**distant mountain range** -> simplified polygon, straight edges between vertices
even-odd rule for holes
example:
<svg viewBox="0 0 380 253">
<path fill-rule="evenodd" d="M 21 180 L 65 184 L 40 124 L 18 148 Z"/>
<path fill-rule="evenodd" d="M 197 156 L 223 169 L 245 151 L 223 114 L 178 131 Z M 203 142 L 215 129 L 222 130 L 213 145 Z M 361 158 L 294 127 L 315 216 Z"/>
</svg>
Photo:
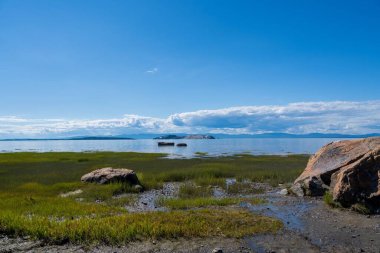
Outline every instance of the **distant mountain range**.
<svg viewBox="0 0 380 253">
<path fill-rule="evenodd" d="M 371 137 L 380 136 L 380 133 L 363 134 L 359 135 L 341 134 L 329 134 L 319 133 L 299 134 L 277 133 L 250 134 L 194 134 L 176 133 L 163 135 L 161 134 L 134 134 L 128 135 L 106 136 L 84 136 L 61 138 L 22 138 L 4 139 L 0 139 L 0 141 L 27 141 L 50 140 L 123 140 L 146 139 L 158 139 L 156 140 L 165 139 L 213 139 L 244 138 L 338 138 L 364 138 Z"/>
<path fill-rule="evenodd" d="M 277 133 L 264 133 L 262 134 L 240 134 L 236 135 L 222 134 L 215 134 L 214 136 L 217 138 L 249 138 L 364 138 L 371 137 L 380 136 L 380 133 L 362 134 L 358 135 L 342 134 L 331 134 L 319 133 L 299 134 Z"/>
<path fill-rule="evenodd" d="M 133 138 L 124 137 L 118 136 L 84 136 L 82 137 L 78 137 L 58 138 L 24 138 L 4 139 L 0 139 L 0 141 L 37 141 L 42 140 L 40 141 L 57 140 L 133 140 Z"/>
</svg>

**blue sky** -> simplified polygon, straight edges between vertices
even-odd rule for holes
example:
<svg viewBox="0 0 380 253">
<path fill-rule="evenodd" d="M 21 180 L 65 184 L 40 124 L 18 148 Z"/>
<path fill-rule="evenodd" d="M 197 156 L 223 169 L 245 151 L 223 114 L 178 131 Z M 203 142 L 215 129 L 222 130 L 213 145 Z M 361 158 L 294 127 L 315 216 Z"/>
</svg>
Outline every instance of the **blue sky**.
<svg viewBox="0 0 380 253">
<path fill-rule="evenodd" d="M 106 134 L 154 131 L 263 132 L 267 131 L 306 132 L 377 132 L 380 127 L 378 105 L 380 90 L 380 1 L 186 1 L 143 1 L 48 1 L 10 1 L 0 0 L 0 136 L 48 135 L 93 133 Z M 282 112 L 303 101 L 316 118 L 322 118 L 321 104 L 330 108 L 329 118 L 322 121 L 324 128 L 288 113 L 289 120 L 284 123 Z M 269 116 L 258 108 L 286 108 L 276 112 L 269 123 L 260 126 Z M 190 115 L 201 114 L 196 123 L 178 119 L 178 115 Z M 355 113 L 345 114 L 347 104 L 361 107 Z M 342 122 L 326 125 L 330 118 L 341 118 Z M 212 111 L 217 120 L 201 110 Z M 104 121 L 118 123 L 105 126 Z M 302 129 L 295 127 L 303 120 Z M 349 125 L 350 120 L 356 123 Z M 369 105 L 370 109 L 362 108 Z"/>
</svg>

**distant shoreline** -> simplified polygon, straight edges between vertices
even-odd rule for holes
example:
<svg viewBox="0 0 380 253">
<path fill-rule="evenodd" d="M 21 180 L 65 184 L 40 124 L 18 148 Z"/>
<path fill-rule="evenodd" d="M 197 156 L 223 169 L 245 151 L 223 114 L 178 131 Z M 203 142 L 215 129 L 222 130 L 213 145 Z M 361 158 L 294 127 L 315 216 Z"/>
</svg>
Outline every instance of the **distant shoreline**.
<svg viewBox="0 0 380 253">
<path fill-rule="evenodd" d="M 317 139 L 330 138 L 335 139 L 360 138 L 364 138 L 380 136 L 380 133 L 362 134 L 354 135 L 356 134 L 325 134 L 321 133 L 299 134 L 275 133 L 265 133 L 263 134 L 242 134 L 238 135 L 220 134 L 212 134 L 200 135 L 178 134 L 161 135 L 153 134 L 136 134 L 129 136 L 82 136 L 78 137 L 58 138 L 14 138 L 0 139 L 0 141 L 63 141 L 67 140 L 71 141 L 76 140 L 80 141 L 83 140 L 157 140 L 174 139 L 201 140 L 224 139 Z M 211 138 L 187 138 L 187 136 L 202 136 L 213 137 Z"/>
<path fill-rule="evenodd" d="M 114 137 L 84 137 L 82 138 L 49 138 L 43 139 L 45 138 L 37 139 L 32 138 L 20 139 L 0 139 L 0 141 L 71 141 L 76 140 L 74 141 L 93 140 L 136 140 L 132 138 Z"/>
</svg>

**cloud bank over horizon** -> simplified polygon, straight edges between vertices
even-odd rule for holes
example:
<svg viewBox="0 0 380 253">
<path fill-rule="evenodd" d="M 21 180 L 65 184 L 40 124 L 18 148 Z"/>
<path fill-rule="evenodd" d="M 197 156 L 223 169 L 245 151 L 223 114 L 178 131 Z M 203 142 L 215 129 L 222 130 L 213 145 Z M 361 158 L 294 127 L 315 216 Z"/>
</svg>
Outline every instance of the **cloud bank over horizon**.
<svg viewBox="0 0 380 253">
<path fill-rule="evenodd" d="M 213 110 L 202 110 L 172 114 L 165 118 L 159 118 L 128 114 L 120 118 L 88 120 L 81 119 L 77 120 L 57 119 L 28 119 L 15 116 L 0 116 L 0 138 L 17 138 L 36 137 L 41 138 L 77 136 L 86 135 L 113 135 L 147 133 L 211 133 L 244 134 L 271 133 L 276 132 L 297 134 L 318 133 L 364 134 L 380 132 L 380 101 L 373 101 L 356 102 L 346 101 L 318 102 L 309 102 L 291 103 L 286 105 L 248 106 L 233 107 Z"/>
</svg>

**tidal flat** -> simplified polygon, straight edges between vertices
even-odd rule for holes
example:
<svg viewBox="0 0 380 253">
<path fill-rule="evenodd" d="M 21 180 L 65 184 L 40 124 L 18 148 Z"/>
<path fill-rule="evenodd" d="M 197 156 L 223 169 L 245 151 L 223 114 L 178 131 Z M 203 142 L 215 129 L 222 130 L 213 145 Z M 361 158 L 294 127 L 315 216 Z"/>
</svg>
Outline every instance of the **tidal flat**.
<svg viewBox="0 0 380 253">
<path fill-rule="evenodd" d="M 358 230 L 362 236 L 359 243 L 354 242 L 355 246 L 371 250 L 378 246 L 372 241 L 376 236 L 377 227 L 370 227 L 378 221 L 378 217 L 367 218 L 348 211 L 331 209 L 321 199 L 286 196 L 279 194 L 280 189 L 286 189 L 305 168 L 309 155 L 270 156 L 272 155 L 256 156 L 246 154 L 218 157 L 200 157 L 189 159 L 167 159 L 165 154 L 130 153 L 122 152 L 61 152 L 33 153 L 0 153 L 0 249 L 5 251 L 62 252 L 85 251 L 106 252 L 210 252 L 215 247 L 222 247 L 225 252 L 265 252 L 269 250 L 292 252 L 321 252 L 333 252 L 341 244 L 331 237 L 327 244 L 319 240 L 334 232 L 337 236 L 346 233 L 351 240 L 351 231 Z M 103 167 L 126 168 L 134 170 L 137 174 L 144 191 L 140 192 L 130 185 L 122 184 L 103 185 L 84 183 L 80 181 L 81 176 L 89 172 Z M 342 241 L 343 249 L 352 249 L 348 239 L 336 238 Z M 341 220 L 340 234 L 333 231 L 338 216 Z M 327 224 L 333 227 L 326 229 Z M 371 235 L 365 237 L 364 232 Z"/>
</svg>

